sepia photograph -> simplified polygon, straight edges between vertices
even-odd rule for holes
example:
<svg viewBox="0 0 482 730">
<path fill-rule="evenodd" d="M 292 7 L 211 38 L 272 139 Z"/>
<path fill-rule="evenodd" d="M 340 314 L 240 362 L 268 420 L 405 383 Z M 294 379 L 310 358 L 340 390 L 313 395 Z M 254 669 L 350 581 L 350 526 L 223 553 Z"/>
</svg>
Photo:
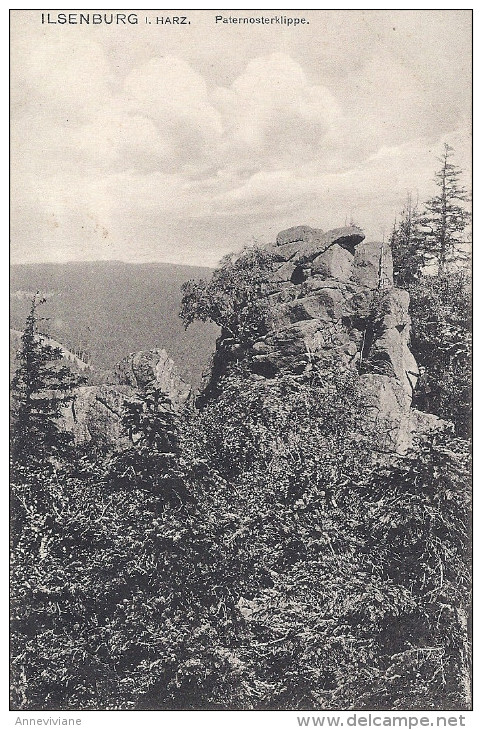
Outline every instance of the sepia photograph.
<svg viewBox="0 0 482 730">
<path fill-rule="evenodd" d="M 416 724 L 446 727 L 428 712 L 461 727 L 472 708 L 472 10 L 103 10 L 10 10 L 10 714 L 16 725 L 41 716 L 52 725 L 84 711 L 295 711 L 292 727 L 319 725 L 324 714 L 373 720 L 366 714 L 415 713 Z"/>
</svg>

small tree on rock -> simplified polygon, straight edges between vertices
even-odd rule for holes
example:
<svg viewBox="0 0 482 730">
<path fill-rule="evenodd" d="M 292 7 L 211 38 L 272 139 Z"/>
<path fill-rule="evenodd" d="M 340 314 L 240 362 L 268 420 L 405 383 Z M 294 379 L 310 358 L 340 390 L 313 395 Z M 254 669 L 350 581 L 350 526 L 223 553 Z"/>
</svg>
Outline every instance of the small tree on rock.
<svg viewBox="0 0 482 730">
<path fill-rule="evenodd" d="M 276 257 L 271 251 L 256 247 L 243 250 L 237 257 L 226 256 L 214 272 L 210 280 L 189 281 L 183 284 L 180 316 L 186 328 L 196 320 L 213 322 L 221 328 L 221 332 L 213 359 L 211 377 L 198 403 L 216 393 L 216 384 L 229 368 L 245 359 L 254 343 L 269 330 L 270 306 L 269 295 L 274 291 L 271 277 Z"/>
</svg>

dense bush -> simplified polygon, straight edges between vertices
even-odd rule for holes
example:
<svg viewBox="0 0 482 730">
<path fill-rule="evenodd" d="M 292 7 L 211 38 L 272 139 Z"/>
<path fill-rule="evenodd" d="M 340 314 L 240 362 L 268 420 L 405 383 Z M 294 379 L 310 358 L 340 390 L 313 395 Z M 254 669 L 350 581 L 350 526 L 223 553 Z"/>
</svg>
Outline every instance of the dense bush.
<svg viewBox="0 0 482 730">
<path fill-rule="evenodd" d="M 467 623 L 469 575 L 469 477 L 467 443 L 445 436 L 419 445 L 418 451 L 387 464 L 373 462 L 369 429 L 363 428 L 356 411 L 356 394 L 351 392 L 352 409 L 341 410 L 339 398 L 347 399 L 346 389 L 333 387 L 331 399 L 312 386 L 245 381 L 225 384 L 222 398 L 203 411 L 196 429 L 206 464 L 214 465 L 224 480 L 213 480 L 209 499 L 226 527 L 221 546 L 226 561 L 241 561 L 236 583 L 237 607 L 245 622 L 244 639 L 235 654 L 252 678 L 251 695 L 244 699 L 243 706 L 274 709 L 347 709 L 352 708 L 419 709 L 468 707 Z M 314 410 L 322 404 L 319 420 Z"/>
<path fill-rule="evenodd" d="M 241 397 L 240 383 L 232 382 L 226 389 L 226 402 L 216 403 L 180 426 L 180 457 L 154 488 L 135 478 L 113 479 L 110 470 L 81 462 L 75 467 L 16 467 L 13 473 L 12 616 L 13 706 L 24 709 L 123 708 L 189 708 L 446 709 L 467 707 L 468 509 L 466 451 L 463 441 L 427 442 L 414 454 L 375 469 L 368 437 L 352 431 L 352 411 L 345 410 L 346 424 L 314 418 L 321 387 L 280 382 L 270 386 L 254 380 Z M 185 497 L 172 500 L 182 477 Z M 333 386 L 332 399 L 348 397 Z"/>
<path fill-rule="evenodd" d="M 165 498 L 165 494 L 131 484 L 120 484 L 95 468 L 80 474 L 46 468 L 37 471 L 15 470 L 12 487 L 12 610 L 13 706 L 19 709 L 127 709 L 136 707 L 189 708 L 232 705 L 234 668 L 228 647 L 236 624 L 231 621 L 233 599 L 229 589 L 231 567 L 220 562 L 218 546 L 218 527 L 214 516 L 195 504 L 195 493 L 184 503 Z M 163 488 L 169 493 L 167 473 Z"/>
<path fill-rule="evenodd" d="M 260 701 L 263 708 L 377 709 L 453 709 L 470 705 L 469 663 L 466 655 L 469 570 L 467 471 L 462 463 L 458 442 L 449 447 L 428 443 L 423 448 L 423 457 L 411 455 L 388 469 L 337 489 L 328 506 L 313 491 L 291 509 L 276 514 L 286 538 L 277 548 L 272 544 L 271 582 L 243 604 L 252 635 L 243 656 L 257 668 L 257 678 L 270 688 Z M 280 563 L 277 555 L 283 550 L 291 556 Z M 441 477 L 455 466 L 455 477 Z M 266 542 L 259 529 L 257 539 Z"/>
</svg>

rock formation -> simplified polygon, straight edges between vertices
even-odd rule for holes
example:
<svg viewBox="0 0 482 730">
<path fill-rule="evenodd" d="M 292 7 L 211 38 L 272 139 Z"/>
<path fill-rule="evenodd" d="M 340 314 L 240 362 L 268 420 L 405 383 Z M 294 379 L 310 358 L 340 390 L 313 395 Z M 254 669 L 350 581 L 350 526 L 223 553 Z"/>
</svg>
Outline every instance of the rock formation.
<svg viewBox="0 0 482 730">
<path fill-rule="evenodd" d="M 133 398 L 138 393 L 152 386 L 159 388 L 169 396 L 174 410 L 180 411 L 190 397 L 190 386 L 183 382 L 178 373 L 174 364 L 165 351 L 157 349 L 150 351 L 143 351 L 131 354 L 122 360 L 106 377 L 106 382 L 100 385 L 84 386 L 76 389 L 73 403 L 64 411 L 64 428 L 73 433 L 76 444 L 80 444 L 96 440 L 108 447 L 128 445 L 129 441 L 122 424 L 123 406 L 125 401 Z"/>
<path fill-rule="evenodd" d="M 303 378 L 315 361 L 334 354 L 339 365 L 355 369 L 360 375 L 360 383 L 366 408 L 376 422 L 382 450 L 404 452 L 410 446 L 414 431 L 438 426 L 441 421 L 413 411 L 411 407 L 413 391 L 418 377 L 418 366 L 409 348 L 410 324 L 408 292 L 394 287 L 391 250 L 387 243 L 365 242 L 363 232 L 354 225 L 325 232 L 305 226 L 298 226 L 281 232 L 270 249 L 275 259 L 267 333 L 254 343 L 250 354 L 251 366 L 254 372 L 269 378 L 281 373 L 291 373 Z"/>
<path fill-rule="evenodd" d="M 305 226 L 299 226 L 280 232 L 269 250 L 275 260 L 270 286 L 266 333 L 253 343 L 248 353 L 243 349 L 241 358 L 247 354 L 252 372 L 268 379 L 284 373 L 307 378 L 314 363 L 330 358 L 339 367 L 351 368 L 358 373 L 365 407 L 375 423 L 381 451 L 404 453 L 410 446 L 414 434 L 440 428 L 444 422 L 435 417 L 412 409 L 412 396 L 418 377 L 418 366 L 409 348 L 410 324 L 408 292 L 394 287 L 391 251 L 387 243 L 366 242 L 363 232 L 354 225 L 325 232 Z M 124 402 L 151 385 L 161 388 L 170 398 L 175 409 L 182 409 L 190 395 L 190 387 L 181 380 L 174 365 L 163 349 L 130 354 L 107 375 L 103 385 L 79 387 L 71 408 L 65 414 L 65 427 L 73 432 L 77 443 L 99 440 L 110 446 L 128 444 L 121 421 Z M 233 339 L 220 337 L 214 362 L 222 365 L 239 358 L 239 344 Z M 217 382 L 214 368 L 211 383 Z"/>
</svg>

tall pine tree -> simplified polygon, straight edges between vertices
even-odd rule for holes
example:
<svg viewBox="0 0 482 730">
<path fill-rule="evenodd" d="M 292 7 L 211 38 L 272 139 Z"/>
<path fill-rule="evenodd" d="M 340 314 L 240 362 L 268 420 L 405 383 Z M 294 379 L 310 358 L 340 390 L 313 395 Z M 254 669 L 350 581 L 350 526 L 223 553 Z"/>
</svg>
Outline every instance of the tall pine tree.
<svg viewBox="0 0 482 730">
<path fill-rule="evenodd" d="M 448 266 L 457 254 L 457 250 L 464 241 L 464 232 L 470 219 L 470 214 L 462 204 L 469 202 L 469 196 L 466 189 L 460 182 L 462 170 L 450 161 L 454 153 L 454 149 L 445 142 L 443 155 L 438 159 L 442 166 L 434 177 L 439 189 L 438 193 L 426 202 L 425 209 L 421 218 L 421 223 L 425 230 L 424 243 L 425 253 L 436 263 L 439 276 L 447 271 Z"/>
</svg>

